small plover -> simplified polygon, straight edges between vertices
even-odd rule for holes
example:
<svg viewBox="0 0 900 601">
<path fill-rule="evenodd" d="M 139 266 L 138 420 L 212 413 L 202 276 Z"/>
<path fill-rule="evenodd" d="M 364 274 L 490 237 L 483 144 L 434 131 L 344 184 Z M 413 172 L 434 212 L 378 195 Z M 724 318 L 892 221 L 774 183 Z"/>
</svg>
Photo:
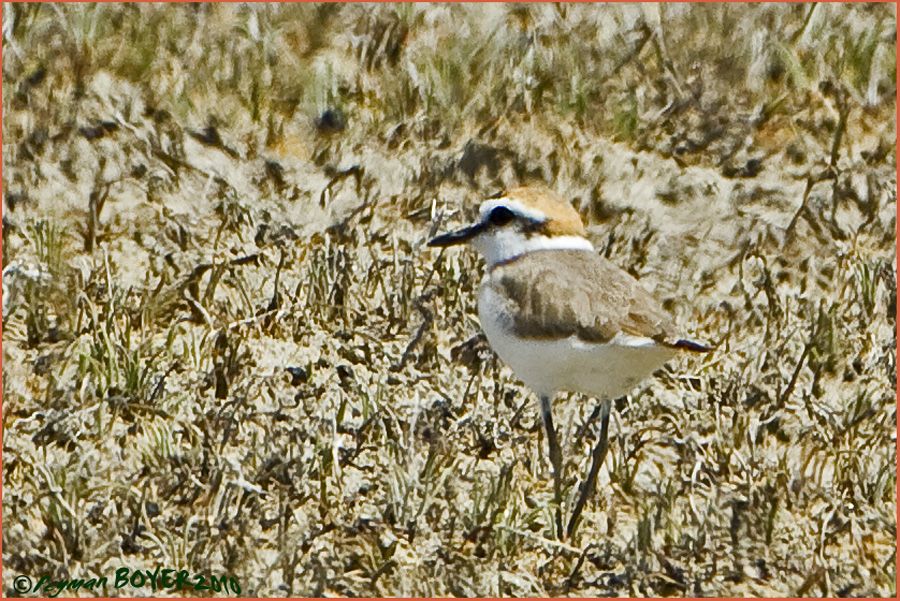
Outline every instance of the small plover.
<svg viewBox="0 0 900 601">
<path fill-rule="evenodd" d="M 595 415 L 601 416 L 601 427 L 590 470 L 583 484 L 566 531 L 570 537 L 586 501 L 592 493 L 606 450 L 606 439 L 611 401 L 625 394 L 681 351 L 708 352 L 710 347 L 675 335 L 672 319 L 634 277 L 597 254 L 588 238 L 580 216 L 571 205 L 552 191 L 538 187 L 518 187 L 483 201 L 478 222 L 457 231 L 437 236 L 427 244 L 435 248 L 469 243 L 482 254 L 487 264 L 478 299 L 478 313 L 482 329 L 495 352 L 539 398 L 553 472 L 557 535 L 563 537 L 561 511 L 562 455 L 552 416 L 551 401 L 559 391 L 583 393 L 602 401 Z"/>
</svg>

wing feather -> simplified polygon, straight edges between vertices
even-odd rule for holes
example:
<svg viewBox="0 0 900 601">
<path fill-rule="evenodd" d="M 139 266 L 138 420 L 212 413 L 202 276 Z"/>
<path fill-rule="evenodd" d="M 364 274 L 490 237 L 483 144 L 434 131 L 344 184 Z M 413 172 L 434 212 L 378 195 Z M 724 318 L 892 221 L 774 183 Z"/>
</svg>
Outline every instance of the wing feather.
<svg viewBox="0 0 900 601">
<path fill-rule="evenodd" d="M 516 334 L 528 338 L 557 339 L 575 335 L 584 342 L 607 343 L 618 334 L 649 339 L 665 344 L 674 339 L 672 319 L 631 275 L 594 253 L 578 250 L 533 251 L 507 263 L 494 267 L 484 285 L 493 287 L 501 296 L 509 299 L 508 314 L 511 325 Z"/>
</svg>

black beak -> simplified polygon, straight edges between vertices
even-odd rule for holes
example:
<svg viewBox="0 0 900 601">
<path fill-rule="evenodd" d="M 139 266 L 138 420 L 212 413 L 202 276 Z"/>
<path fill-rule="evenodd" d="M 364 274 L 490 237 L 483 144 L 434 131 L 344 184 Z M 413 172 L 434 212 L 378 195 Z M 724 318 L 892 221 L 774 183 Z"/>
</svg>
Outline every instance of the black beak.
<svg viewBox="0 0 900 601">
<path fill-rule="evenodd" d="M 428 242 L 428 247 L 446 247 L 465 243 L 479 234 L 483 231 L 485 227 L 483 223 L 479 223 L 474 225 L 452 232 L 441 235 L 434 238 Z"/>
</svg>

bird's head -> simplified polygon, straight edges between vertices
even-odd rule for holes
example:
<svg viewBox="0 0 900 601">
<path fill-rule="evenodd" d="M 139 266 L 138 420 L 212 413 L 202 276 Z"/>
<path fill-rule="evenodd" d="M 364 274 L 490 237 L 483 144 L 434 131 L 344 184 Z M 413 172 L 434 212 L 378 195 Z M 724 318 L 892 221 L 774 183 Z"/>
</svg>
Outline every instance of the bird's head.
<svg viewBox="0 0 900 601">
<path fill-rule="evenodd" d="M 483 201 L 480 207 L 478 220 L 467 227 L 435 237 L 427 245 L 434 247 L 445 247 L 469 243 L 481 253 L 489 266 L 507 261 L 530 251 L 552 249 L 570 249 L 593 250 L 591 243 L 587 239 L 584 227 L 579 215 L 569 203 L 550 190 L 536 187 L 521 187 L 511 189 Z"/>
</svg>

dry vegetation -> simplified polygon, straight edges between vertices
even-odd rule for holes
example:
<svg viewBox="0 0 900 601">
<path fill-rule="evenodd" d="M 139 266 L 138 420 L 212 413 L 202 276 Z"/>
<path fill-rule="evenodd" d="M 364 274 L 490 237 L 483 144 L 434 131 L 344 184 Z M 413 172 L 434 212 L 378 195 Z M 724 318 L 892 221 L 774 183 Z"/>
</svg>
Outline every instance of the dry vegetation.
<svg viewBox="0 0 900 601">
<path fill-rule="evenodd" d="M 120 566 L 236 575 L 246 595 L 895 595 L 895 517 L 895 9 L 893 5 L 395 5 L 3 5 L 3 587 L 7 595 L 17 574 L 58 579 L 110 575 Z M 666 304 L 686 333 L 719 345 L 716 354 L 674 362 L 614 409 L 607 462 L 575 539 L 557 543 L 552 533 L 552 485 L 536 403 L 480 339 L 474 305 L 481 265 L 470 252 L 434 252 L 422 245 L 437 228 L 459 224 L 486 193 L 527 181 L 544 181 L 574 200 L 599 251 L 635 274 Z M 569 471 L 565 501 L 570 508 L 589 460 L 591 399 L 573 396 L 556 400 Z M 151 594 L 109 588 L 108 595 Z"/>
</svg>

